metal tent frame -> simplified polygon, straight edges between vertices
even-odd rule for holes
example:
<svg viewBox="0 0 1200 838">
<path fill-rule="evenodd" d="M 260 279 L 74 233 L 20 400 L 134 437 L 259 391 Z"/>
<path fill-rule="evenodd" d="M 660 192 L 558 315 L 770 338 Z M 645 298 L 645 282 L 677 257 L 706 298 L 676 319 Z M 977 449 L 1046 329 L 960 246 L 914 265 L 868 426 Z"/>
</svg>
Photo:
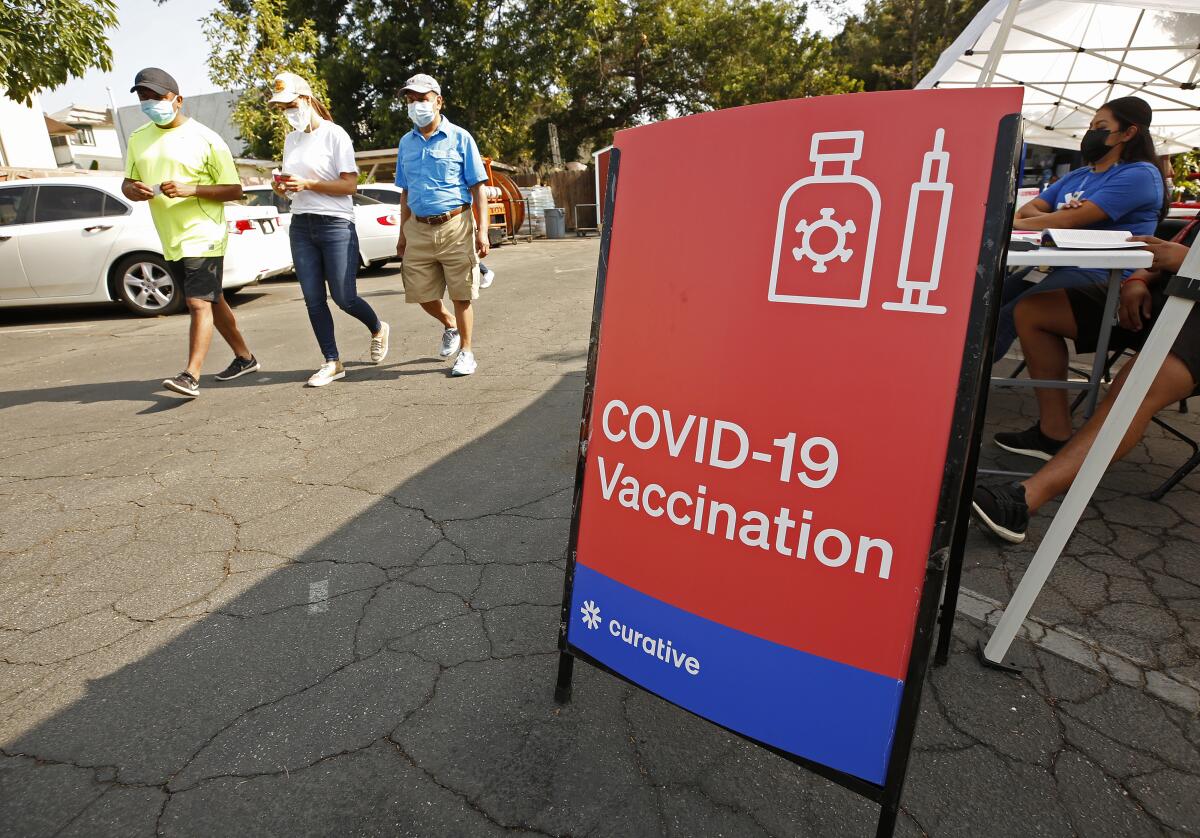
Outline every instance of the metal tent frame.
<svg viewBox="0 0 1200 838">
<path fill-rule="evenodd" d="M 990 0 L 945 52 L 917 88 L 1016 85 L 1025 87 L 1025 141 L 1059 148 L 1076 148 L 1096 109 L 1110 99 L 1133 94 L 1144 98 L 1154 110 L 1153 136 L 1160 153 L 1173 154 L 1200 148 L 1200 0 Z"/>
</svg>

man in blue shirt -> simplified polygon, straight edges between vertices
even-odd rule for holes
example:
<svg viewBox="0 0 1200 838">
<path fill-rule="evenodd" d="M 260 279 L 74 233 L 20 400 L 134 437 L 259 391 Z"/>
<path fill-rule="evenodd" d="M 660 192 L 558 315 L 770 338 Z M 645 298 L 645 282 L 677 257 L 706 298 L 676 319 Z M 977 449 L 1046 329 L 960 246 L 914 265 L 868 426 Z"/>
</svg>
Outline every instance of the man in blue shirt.
<svg viewBox="0 0 1200 838">
<path fill-rule="evenodd" d="M 400 202 L 402 219 L 396 254 L 403 259 L 402 274 L 407 302 L 417 304 L 445 326 L 439 355 L 444 359 L 458 353 L 450 375 L 471 375 L 477 367 L 472 348 L 473 315 L 471 301 L 478 298 L 479 280 L 478 261 L 489 253 L 488 212 L 484 189 L 487 173 L 475 142 L 470 134 L 441 115 L 444 102 L 439 84 L 429 75 L 418 74 L 408 79 L 402 91 L 414 129 L 402 137 L 398 151 L 395 185 L 404 190 Z M 455 311 L 452 317 L 441 300 L 448 291 Z"/>
</svg>

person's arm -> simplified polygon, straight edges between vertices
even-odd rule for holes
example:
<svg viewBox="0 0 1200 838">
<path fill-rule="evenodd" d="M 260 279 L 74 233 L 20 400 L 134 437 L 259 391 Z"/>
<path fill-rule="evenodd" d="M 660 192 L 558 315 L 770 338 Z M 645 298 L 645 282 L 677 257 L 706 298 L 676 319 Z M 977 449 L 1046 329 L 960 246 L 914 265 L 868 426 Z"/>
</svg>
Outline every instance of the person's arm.
<svg viewBox="0 0 1200 838">
<path fill-rule="evenodd" d="M 485 193 L 486 182 L 481 181 L 470 188 L 472 199 L 472 208 L 475 214 L 476 228 L 476 250 L 479 259 L 486 258 L 490 248 L 490 242 L 488 234 L 489 224 L 488 202 Z"/>
<path fill-rule="evenodd" d="M 1052 206 L 1039 196 L 1031 200 L 1022 206 L 1017 212 L 1015 218 L 1017 219 L 1028 218 L 1037 215 L 1048 213 L 1052 211 Z"/>
<path fill-rule="evenodd" d="M 1129 241 L 1136 241 L 1144 243 L 1153 256 L 1152 270 L 1174 273 L 1178 271 L 1189 251 L 1189 247 L 1177 242 L 1169 242 L 1152 236 L 1141 235 L 1129 237 Z"/>
<path fill-rule="evenodd" d="M 308 190 L 321 194 L 333 196 L 353 195 L 357 192 L 358 182 L 357 172 L 340 172 L 338 180 L 327 180 L 303 179 L 288 175 L 283 179 L 283 187 L 287 193 L 292 194 Z"/>
<path fill-rule="evenodd" d="M 480 259 L 486 257 L 490 247 L 488 232 L 489 221 L 487 201 L 485 190 L 488 174 L 474 138 L 468 133 L 464 132 L 461 136 L 460 149 L 462 156 L 462 176 L 472 198 L 472 208 L 475 215 L 476 227 L 476 251 Z"/>
<path fill-rule="evenodd" d="M 1108 220 L 1108 214 L 1096 204 L 1086 200 L 1081 203 L 1065 207 L 1059 210 L 1024 217 L 1018 216 L 1013 225 L 1014 229 L 1031 230 L 1087 228 Z"/>
<path fill-rule="evenodd" d="M 220 202 L 236 201 L 241 199 L 243 195 L 241 183 L 204 185 L 184 183 L 176 181 L 165 181 L 162 185 L 163 194 L 171 198 L 182 198 L 193 197 Z"/>
<path fill-rule="evenodd" d="M 397 246 L 397 257 L 402 258 L 406 247 L 406 238 L 403 225 L 411 218 L 412 213 L 407 203 L 407 196 L 409 184 L 403 163 L 403 138 L 398 148 L 394 184 L 402 190 L 399 204 L 401 212 L 401 220 Z"/>
<path fill-rule="evenodd" d="M 1148 270 L 1136 270 L 1122 282 L 1117 312 L 1118 323 L 1124 329 L 1135 332 L 1140 331 L 1152 315 L 1151 294 L 1150 285 L 1158 282 L 1162 275 L 1160 271 Z"/>
<path fill-rule="evenodd" d="M 127 177 L 122 182 L 121 190 L 123 195 L 130 200 L 135 201 L 146 201 L 151 199 L 154 195 L 153 190 L 147 185 L 139 180 Z"/>
<path fill-rule="evenodd" d="M 1152 236 L 1133 236 L 1129 240 L 1143 242 L 1153 255 L 1153 262 L 1150 270 L 1138 270 L 1125 279 L 1121 287 L 1118 311 L 1118 321 L 1121 326 L 1131 331 L 1140 331 L 1152 313 L 1150 287 L 1164 276 L 1178 270 L 1189 251 L 1188 246 L 1175 242 L 1168 242 Z"/>
<path fill-rule="evenodd" d="M 396 252 L 398 258 L 403 258 L 406 247 L 406 236 L 404 230 L 404 225 L 408 221 L 412 214 L 407 203 L 407 191 L 400 192 L 400 204 L 401 220 Z"/>
<path fill-rule="evenodd" d="M 121 190 L 123 195 L 131 201 L 145 201 L 151 199 L 154 194 L 152 188 L 141 181 L 141 176 L 135 161 L 131 154 L 127 159 L 125 171 L 125 177 L 122 183 Z"/>
</svg>

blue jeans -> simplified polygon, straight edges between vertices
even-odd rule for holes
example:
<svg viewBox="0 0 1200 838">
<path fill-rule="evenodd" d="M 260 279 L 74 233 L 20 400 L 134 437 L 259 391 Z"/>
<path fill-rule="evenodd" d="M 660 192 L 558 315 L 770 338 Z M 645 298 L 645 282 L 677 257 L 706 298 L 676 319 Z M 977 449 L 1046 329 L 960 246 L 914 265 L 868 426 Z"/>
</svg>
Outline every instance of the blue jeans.
<svg viewBox="0 0 1200 838">
<path fill-rule="evenodd" d="M 339 355 L 335 339 L 333 318 L 327 302 L 326 287 L 338 307 L 360 321 L 374 334 L 382 328 L 381 322 L 369 304 L 357 294 L 356 281 L 359 264 L 359 245 L 355 224 L 346 219 L 309 213 L 293 214 L 290 226 L 290 243 L 295 271 L 302 290 L 313 331 L 326 361 L 339 360 Z"/>
<path fill-rule="evenodd" d="M 1058 268 L 1053 270 L 1039 283 L 1032 283 L 1024 279 L 1032 269 L 1026 269 L 1014 272 L 1004 279 L 993 364 L 1003 357 L 1017 337 L 1014 314 L 1017 303 L 1025 296 L 1057 290 L 1098 286 L 1106 289 L 1108 282 L 1107 272 L 1074 268 Z"/>
</svg>

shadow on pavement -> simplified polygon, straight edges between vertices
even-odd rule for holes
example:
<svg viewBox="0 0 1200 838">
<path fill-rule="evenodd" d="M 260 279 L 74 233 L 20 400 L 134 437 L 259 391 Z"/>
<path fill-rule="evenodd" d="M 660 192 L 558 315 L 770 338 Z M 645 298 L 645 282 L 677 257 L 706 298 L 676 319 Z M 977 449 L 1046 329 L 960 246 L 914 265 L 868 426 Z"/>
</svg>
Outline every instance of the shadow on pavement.
<svg viewBox="0 0 1200 838">
<path fill-rule="evenodd" d="M 602 816 L 613 825 L 656 822 L 652 791 L 644 785 L 629 740 L 611 733 L 626 726 L 620 686 L 599 677 L 578 692 L 587 698 L 561 713 L 552 700 L 557 625 L 582 376 L 573 373 L 511 419 L 379 495 L 332 533 L 324 525 L 348 490 L 329 485 L 279 511 L 236 521 L 238 549 L 215 556 L 201 548 L 214 514 L 165 502 L 160 527 L 194 528 L 197 553 L 140 555 L 132 545 L 98 557 L 74 574 L 111 580 L 148 561 L 154 569 L 145 586 L 102 610 L 94 635 L 65 643 L 35 632 L 4 647 L 9 670 L 32 679 L 9 721 L 0 769 L 0 834 L 294 834 L 490 835 L 528 826 L 561 834 Z M 45 715 L 42 696 L 73 697 L 65 708 Z M 197 579 L 218 578 L 198 597 Z M 579 713 L 589 699 L 603 709 Z"/>
</svg>

